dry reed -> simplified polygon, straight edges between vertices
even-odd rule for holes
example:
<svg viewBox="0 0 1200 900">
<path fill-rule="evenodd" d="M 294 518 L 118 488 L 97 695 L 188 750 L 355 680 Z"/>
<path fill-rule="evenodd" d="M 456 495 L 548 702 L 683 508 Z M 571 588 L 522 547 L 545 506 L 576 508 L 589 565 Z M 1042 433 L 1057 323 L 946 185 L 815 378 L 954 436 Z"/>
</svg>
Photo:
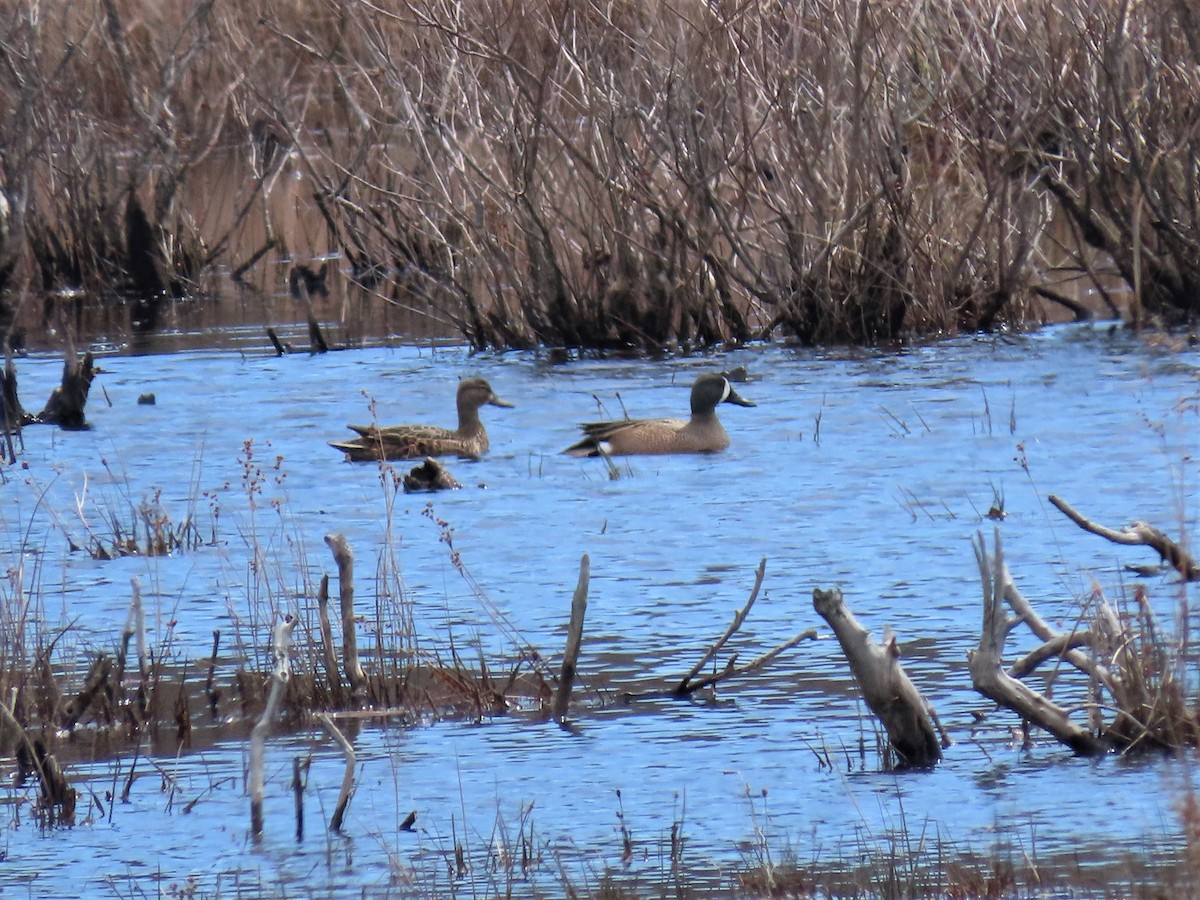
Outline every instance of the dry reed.
<svg viewBox="0 0 1200 900">
<path fill-rule="evenodd" d="M 269 254 L 286 258 L 297 218 L 323 234 L 368 303 L 412 308 L 454 326 L 474 348 L 564 347 L 585 350 L 680 350 L 779 337 L 810 343 L 869 341 L 1036 323 L 1050 304 L 1086 315 L 1085 289 L 1132 291 L 1132 320 L 1194 316 L 1200 281 L 1200 182 L 1196 178 L 1200 40 L 1188 0 L 1007 0 L 998 4 L 864 4 L 842 0 L 787 4 L 616 3 L 602 7 L 508 0 L 374 5 L 302 0 L 224 6 L 201 0 L 164 9 L 141 0 L 62 6 L 42 20 L 16 7 L 0 17 L 0 112 L 11 125 L 0 137 L 0 278 L 49 290 L 121 291 L 132 298 L 132 324 L 152 328 L 164 297 L 201 292 L 219 269 L 245 278 Z M 206 189 L 216 169 L 233 189 L 227 203 Z M 302 176 L 307 191 L 289 195 L 283 170 Z M 9 300 L 0 329 L 16 317 Z"/>
</svg>

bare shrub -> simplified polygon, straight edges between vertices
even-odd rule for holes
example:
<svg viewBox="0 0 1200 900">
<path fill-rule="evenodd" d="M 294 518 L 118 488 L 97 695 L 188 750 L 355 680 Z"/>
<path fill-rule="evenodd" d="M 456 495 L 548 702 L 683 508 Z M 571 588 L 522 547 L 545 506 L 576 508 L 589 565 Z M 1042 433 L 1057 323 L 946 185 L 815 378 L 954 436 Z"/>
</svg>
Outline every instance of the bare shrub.
<svg viewBox="0 0 1200 900">
<path fill-rule="evenodd" d="M 369 4 L 259 1 L 230 7 L 203 0 L 161 8 L 142 0 L 58 6 L 42 20 L 19 8 L 0 14 L 0 112 L 10 124 L 0 139 L 0 281 L 37 275 L 42 288 L 127 289 L 145 304 L 134 320 L 152 326 L 157 297 L 192 293 L 222 267 L 240 281 L 269 253 L 288 256 L 288 221 L 301 220 L 344 255 L 363 304 L 412 309 L 453 327 L 474 347 L 681 350 L 780 337 L 808 343 L 893 340 L 913 335 L 1025 325 L 1041 316 L 1047 299 L 1083 316 L 1082 292 L 1125 284 L 1136 297 L 1132 318 L 1193 316 L 1197 291 L 1197 21 L 1186 0 L 1006 0 L 988 6 L 815 0 L 801 4 L 659 3 L 568 4 L 557 0 Z M 230 177 L 236 196 L 215 198 L 203 189 L 215 169 Z"/>
</svg>

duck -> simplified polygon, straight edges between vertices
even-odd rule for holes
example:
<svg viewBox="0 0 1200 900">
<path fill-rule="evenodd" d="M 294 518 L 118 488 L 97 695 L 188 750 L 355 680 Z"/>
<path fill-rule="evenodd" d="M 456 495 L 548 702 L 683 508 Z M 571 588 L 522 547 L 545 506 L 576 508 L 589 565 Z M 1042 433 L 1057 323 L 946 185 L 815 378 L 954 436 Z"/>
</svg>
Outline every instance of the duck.
<svg viewBox="0 0 1200 900">
<path fill-rule="evenodd" d="M 730 444 L 729 437 L 716 415 L 716 407 L 723 402 L 753 408 L 756 404 L 739 395 L 724 374 L 701 374 L 693 384 L 691 391 L 691 417 L 688 421 L 672 418 L 640 419 L 580 424 L 585 437 L 561 452 L 572 457 L 585 457 L 646 454 L 715 453 L 726 449 Z"/>
<path fill-rule="evenodd" d="M 409 424 L 387 426 L 369 425 L 347 425 L 358 437 L 342 441 L 329 442 L 331 446 L 344 452 L 350 461 L 421 459 L 426 457 L 453 456 L 468 459 L 478 459 L 489 451 L 489 439 L 478 412 L 483 404 L 512 409 L 513 404 L 498 397 L 486 379 L 471 376 L 460 381 L 457 391 L 458 426 L 452 429 L 429 425 Z"/>
</svg>

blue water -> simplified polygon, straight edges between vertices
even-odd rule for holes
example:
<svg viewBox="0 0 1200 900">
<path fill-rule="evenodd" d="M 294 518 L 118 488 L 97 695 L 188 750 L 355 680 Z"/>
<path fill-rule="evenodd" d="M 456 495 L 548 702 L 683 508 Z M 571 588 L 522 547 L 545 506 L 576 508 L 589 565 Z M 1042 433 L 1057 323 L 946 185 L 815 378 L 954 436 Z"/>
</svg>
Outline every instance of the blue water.
<svg viewBox="0 0 1200 900">
<path fill-rule="evenodd" d="M 901 831 L 981 851 L 1003 842 L 1037 858 L 1088 847 L 1159 845 L 1179 838 L 1177 804 L 1191 769 L 1175 761 L 1076 760 L 1043 736 L 1028 753 L 1011 740 L 1016 718 L 995 711 L 973 732 L 974 713 L 991 707 L 971 689 L 965 655 L 979 640 L 981 592 L 971 539 L 999 527 L 1017 584 L 1053 624 L 1070 628 L 1095 588 L 1117 602 L 1140 580 L 1122 567 L 1155 562 L 1152 551 L 1109 544 L 1076 528 L 1046 501 L 1053 492 L 1110 527 L 1145 518 L 1173 535 L 1194 533 L 1200 501 L 1195 466 L 1200 351 L 1159 349 L 1108 331 L 1069 327 L 1028 336 L 959 340 L 897 352 L 818 353 L 774 347 L 672 361 L 583 360 L 557 365 L 531 354 L 471 356 L 457 347 L 385 348 L 275 358 L 258 346 L 155 356 L 106 355 L 88 405 L 88 432 L 25 428 L 21 465 L 3 470 L 0 553 L 12 575 L 1 590 L 8 636 L 26 597 L 49 637 L 70 622 L 55 660 L 76 663 L 118 641 L 136 577 L 147 606 L 152 641 L 179 662 L 206 665 L 214 628 L 222 629 L 226 684 L 239 648 L 263 655 L 273 617 L 286 609 L 309 623 L 319 578 L 335 570 L 323 535 L 344 532 L 355 552 L 361 647 L 372 646 L 380 562 L 395 561 L 385 627 L 411 614 L 417 653 L 445 653 L 451 637 L 466 659 L 511 660 L 516 640 L 558 661 L 582 553 L 590 555 L 591 583 L 573 731 L 525 715 L 357 728 L 358 784 L 343 838 L 325 831 L 341 779 L 341 755 L 318 727 L 275 736 L 269 745 L 266 833 L 260 844 L 249 840 L 243 742 L 232 740 L 146 761 L 127 801 L 110 808 L 103 794 L 126 775 L 129 759 L 74 763 L 67 772 L 86 795 L 76 827 L 41 831 L 29 818 L 32 788 L 4 788 L 0 875 L 17 896 L 144 895 L 194 881 L 202 892 L 345 897 L 385 893 L 562 894 L 564 880 L 594 888 L 607 868 L 622 871 L 622 821 L 633 839 L 632 874 L 663 872 L 672 826 L 682 830 L 685 863 L 718 882 L 766 849 L 807 860 L 856 859 Z M 878 772 L 873 729 L 835 640 L 811 607 L 812 588 L 837 586 L 873 633 L 896 631 L 906 667 L 956 741 L 936 772 L 898 777 Z M 394 499 L 375 464 L 347 464 L 324 442 L 347 437 L 346 422 L 452 422 L 454 385 L 464 375 L 483 375 L 515 409 L 484 408 L 493 450 L 482 463 L 448 461 L 463 490 Z M 688 388 L 699 371 L 747 367 L 740 392 L 759 406 L 719 410 L 733 445 L 720 456 L 623 459 L 614 481 L 601 461 L 561 457 L 579 422 L 605 416 L 686 415 Z M 762 595 L 729 648 L 742 664 L 808 627 L 822 635 L 701 702 L 619 702 L 618 692 L 670 687 L 723 631 L 749 594 L 760 558 L 767 559 Z M 153 497 L 173 523 L 192 515 L 209 545 L 169 557 L 96 560 L 67 546 L 103 539 Z M 19 359 L 20 395 L 36 408 L 61 376 L 59 358 Z M 304 842 L 295 841 L 290 787 L 292 758 L 312 754 Z M 1143 579 L 1167 628 L 1191 593 L 1168 574 Z M 447 874 L 456 841 L 464 845 L 472 874 L 456 883 Z M 456 569 L 435 518 L 445 522 L 471 582 Z M 537 862 L 509 868 L 525 834 Z M 1020 629 L 1009 639 L 1012 656 L 1035 645 Z M 1007 516 L 998 526 L 982 516 L 1001 499 Z M 415 809 L 417 832 L 397 827 Z"/>
</svg>

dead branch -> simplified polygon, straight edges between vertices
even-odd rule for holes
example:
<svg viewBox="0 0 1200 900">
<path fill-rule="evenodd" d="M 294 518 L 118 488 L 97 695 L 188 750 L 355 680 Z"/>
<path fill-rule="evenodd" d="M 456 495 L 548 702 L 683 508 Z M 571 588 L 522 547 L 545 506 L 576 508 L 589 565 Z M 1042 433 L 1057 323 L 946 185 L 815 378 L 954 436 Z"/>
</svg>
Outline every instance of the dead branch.
<svg viewBox="0 0 1200 900">
<path fill-rule="evenodd" d="M 353 602 L 354 593 L 353 578 L 353 554 L 344 535 L 331 533 L 325 536 L 325 541 L 333 553 L 339 574 L 339 598 L 340 602 L 345 674 L 352 691 L 356 691 L 366 680 L 366 676 L 360 664 L 357 648 Z"/>
<path fill-rule="evenodd" d="M 1009 577 L 1003 591 L 1003 599 L 1017 616 L 1009 621 L 1008 631 L 1018 623 L 1025 623 L 1032 633 L 1048 645 L 1055 645 L 1064 637 L 1044 621 L 1029 602 L 1021 593 Z M 1080 671 L 1100 681 L 1111 690 L 1113 686 L 1113 678 L 1107 667 L 1097 661 L 1091 656 L 1073 648 L 1079 646 L 1068 641 L 1061 658 Z M 1009 674 L 1016 678 L 1021 676 L 1010 669 Z"/>
<path fill-rule="evenodd" d="M 323 654 L 326 670 L 327 679 L 334 702 L 339 705 L 342 703 L 342 685 L 339 676 L 336 655 L 329 614 L 329 574 L 323 574 L 318 591 L 318 614 Z"/>
<path fill-rule="evenodd" d="M 335 832 L 341 831 L 345 813 L 353 791 L 354 781 L 354 771 L 356 764 L 356 754 L 352 745 L 345 736 L 325 713 L 317 713 L 316 717 L 335 740 L 342 751 L 345 761 L 345 765 L 342 783 L 334 813 L 331 818 L 330 829 Z"/>
<path fill-rule="evenodd" d="M 765 574 L 766 559 L 762 558 L 757 569 L 755 582 L 745 606 L 736 612 L 730 625 L 721 637 L 708 649 L 700 660 L 680 681 L 675 688 L 666 691 L 624 692 L 621 697 L 627 701 L 666 698 L 686 698 L 705 688 L 711 687 L 722 681 L 756 671 L 764 667 L 784 652 L 804 641 L 817 638 L 816 630 L 810 629 L 796 635 L 741 667 L 736 665 L 737 653 L 732 654 L 722 669 L 696 681 L 698 674 L 741 627 L 758 596 Z"/>
<path fill-rule="evenodd" d="M 930 705 L 906 674 L 899 662 L 899 649 L 894 635 L 887 633 L 881 646 L 858 621 L 845 603 L 840 590 L 825 591 L 818 588 L 813 591 L 813 606 L 834 631 L 869 708 L 885 727 L 891 748 L 899 759 L 898 768 L 927 768 L 942 760 L 941 746 L 929 712 Z"/>
<path fill-rule="evenodd" d="M 720 650 L 727 642 L 740 628 L 757 598 L 765 575 L 766 558 L 764 557 L 761 561 L 756 571 L 755 582 L 747 602 L 743 608 L 735 613 L 734 618 L 726 632 L 713 644 L 699 661 L 682 679 L 676 689 L 676 695 L 685 696 L 693 692 L 689 687 L 689 683 L 697 674 Z M 731 658 L 728 668 L 734 663 Z"/>
<path fill-rule="evenodd" d="M 675 696 L 688 696 L 728 678 L 738 677 L 761 669 L 781 654 L 806 640 L 815 640 L 818 636 L 816 629 L 809 629 L 794 636 L 787 641 L 764 653 L 746 665 L 739 667 L 735 665 L 737 654 L 732 655 L 726 666 L 721 672 L 712 674 L 699 680 L 682 684 L 676 688 Z"/>
<path fill-rule="evenodd" d="M 1049 732 L 1075 752 L 1082 755 L 1101 755 L 1109 749 L 1108 743 L 1085 728 L 1072 723 L 1066 710 L 1036 692 L 1004 670 L 1003 663 L 1004 644 L 1013 624 L 1006 616 L 1004 603 L 1011 581 L 1003 556 L 999 529 L 995 533 L 995 556 L 989 559 L 982 535 L 977 535 L 974 547 L 981 577 L 983 596 L 983 622 L 979 646 L 968 654 L 969 669 L 975 689 L 986 697 L 1015 712 L 1025 720 Z"/>
<path fill-rule="evenodd" d="M 1089 520 L 1056 495 L 1049 495 L 1049 501 L 1082 529 L 1118 544 L 1149 546 L 1159 554 L 1161 560 L 1170 564 L 1185 580 L 1192 581 L 1200 580 L 1200 567 L 1190 554 L 1158 529 L 1146 522 L 1135 521 L 1121 530 L 1109 528 Z"/>
<path fill-rule="evenodd" d="M 272 643 L 272 653 L 275 663 L 271 678 L 271 686 L 266 705 L 260 718 L 251 731 L 248 766 L 248 789 L 251 799 L 251 832 L 256 837 L 261 836 L 263 829 L 263 802 L 265 786 L 264 758 L 266 737 L 283 693 L 291 674 L 289 654 L 291 635 L 297 620 L 289 615 L 275 625 Z"/>
<path fill-rule="evenodd" d="M 590 562 L 588 554 L 584 554 L 581 559 L 579 577 L 573 597 L 568 635 L 558 687 L 552 714 L 555 720 L 561 722 L 565 721 L 571 691 L 575 677 L 578 659 L 580 653 L 590 574 Z"/>
<path fill-rule="evenodd" d="M 1094 639 L 1093 633 L 1089 630 L 1079 630 L 1059 634 L 1015 662 L 1009 669 L 1009 675 L 1015 678 L 1021 678 L 1033 672 L 1043 663 L 1049 660 L 1060 660 L 1065 657 L 1067 651 L 1082 647 L 1091 647 Z"/>
</svg>

